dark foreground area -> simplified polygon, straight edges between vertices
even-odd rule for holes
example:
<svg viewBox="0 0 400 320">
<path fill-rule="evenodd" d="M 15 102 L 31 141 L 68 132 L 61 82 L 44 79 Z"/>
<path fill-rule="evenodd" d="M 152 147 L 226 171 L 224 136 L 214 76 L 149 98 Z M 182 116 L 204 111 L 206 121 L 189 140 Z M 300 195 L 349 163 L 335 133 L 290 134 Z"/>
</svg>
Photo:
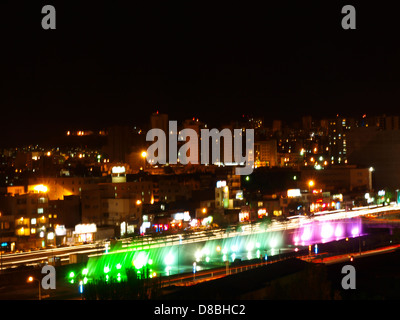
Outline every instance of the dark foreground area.
<svg viewBox="0 0 400 320">
<path fill-rule="evenodd" d="M 380 300 L 395 300 L 400 299 L 400 249 L 392 252 L 368 256 L 355 256 L 353 261 L 348 260 L 338 263 L 331 264 L 313 263 L 294 258 L 266 265 L 262 267 L 245 271 L 222 278 L 185 287 L 179 286 L 170 286 L 161 290 L 155 300 L 243 300 L 363 300 L 367 299 Z M 0 300 L 37 300 L 37 285 L 28 284 L 23 280 L 26 276 L 21 274 L 19 282 L 12 285 L 0 286 Z M 66 283 L 64 277 L 60 276 L 56 290 L 42 290 L 42 295 L 50 294 L 47 299 L 66 300 L 82 298 L 77 290 L 77 286 Z M 346 276 L 342 272 L 342 267 L 349 264 L 354 266 L 356 271 L 356 289 L 343 289 L 341 285 L 342 279 Z M 135 300 L 135 298 L 126 296 L 121 300 Z"/>
<path fill-rule="evenodd" d="M 364 299 L 385 300 L 400 299 L 400 250 L 394 252 L 369 256 L 355 256 L 353 262 L 347 261 L 330 265 L 310 263 L 297 259 L 291 259 L 244 272 L 227 277 L 189 287 L 172 287 L 160 298 L 168 300 L 202 300 L 206 299 L 227 300 L 338 300 L 355 300 Z M 356 289 L 342 289 L 341 283 L 346 274 L 342 273 L 342 267 L 349 264 L 354 265 L 356 272 Z"/>
<path fill-rule="evenodd" d="M 327 262 L 331 256 L 342 255 L 345 260 L 330 264 L 306 262 L 297 258 L 308 254 L 308 247 L 294 254 L 273 256 L 269 260 L 283 258 L 287 260 L 267 264 L 262 267 L 252 269 L 214 280 L 203 282 L 190 286 L 171 286 L 162 288 L 155 283 L 154 288 L 147 283 L 138 281 L 134 282 L 101 286 L 99 295 L 89 295 L 90 288 L 85 286 L 84 295 L 80 294 L 77 283 L 68 283 L 68 274 L 73 270 L 83 269 L 85 265 L 68 265 L 57 267 L 57 290 L 41 290 L 45 300 L 68 300 L 89 299 L 122 300 L 137 300 L 150 299 L 156 301 L 169 300 L 274 300 L 395 300 L 400 299 L 400 249 L 388 252 L 371 255 L 363 254 L 368 250 L 375 250 L 384 246 L 400 245 L 400 230 L 368 229 L 369 234 L 358 238 L 344 239 L 319 245 L 320 252 L 317 256 L 319 261 Z M 5 271 L 0 276 L 0 300 L 33 300 L 38 299 L 38 283 L 27 283 L 28 276 L 33 276 L 40 280 L 43 276 L 38 268 L 26 268 L 13 271 Z M 341 283 L 346 274 L 342 273 L 343 266 L 349 264 L 355 267 L 356 275 L 356 289 L 343 289 Z M 244 265 L 250 262 L 238 261 L 237 265 Z M 351 255 L 355 256 L 352 262 L 347 257 Z"/>
</svg>

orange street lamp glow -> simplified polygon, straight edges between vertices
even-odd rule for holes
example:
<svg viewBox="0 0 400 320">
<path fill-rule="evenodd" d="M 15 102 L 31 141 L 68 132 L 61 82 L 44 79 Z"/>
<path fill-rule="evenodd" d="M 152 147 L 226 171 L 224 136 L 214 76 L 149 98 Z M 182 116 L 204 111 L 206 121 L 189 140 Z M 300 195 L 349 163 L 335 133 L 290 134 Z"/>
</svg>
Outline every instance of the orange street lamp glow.
<svg viewBox="0 0 400 320">
<path fill-rule="evenodd" d="M 41 284 L 39 280 L 31 276 L 29 276 L 27 280 L 27 282 L 31 282 L 30 283 L 34 281 L 37 281 L 38 283 L 38 287 L 39 291 L 38 298 L 40 300 L 42 299 L 41 294 Z"/>
<path fill-rule="evenodd" d="M 46 193 L 48 190 L 47 186 L 45 186 L 42 184 L 34 186 L 33 190 L 34 189 L 37 192 L 41 192 Z"/>
<path fill-rule="evenodd" d="M 312 180 L 311 179 L 308 183 L 309 188 L 310 187 L 313 187 L 315 184 L 316 183 Z"/>
<path fill-rule="evenodd" d="M 144 150 L 141 154 L 141 155 L 142 158 L 146 158 L 147 156 L 147 152 L 145 151 Z"/>
</svg>

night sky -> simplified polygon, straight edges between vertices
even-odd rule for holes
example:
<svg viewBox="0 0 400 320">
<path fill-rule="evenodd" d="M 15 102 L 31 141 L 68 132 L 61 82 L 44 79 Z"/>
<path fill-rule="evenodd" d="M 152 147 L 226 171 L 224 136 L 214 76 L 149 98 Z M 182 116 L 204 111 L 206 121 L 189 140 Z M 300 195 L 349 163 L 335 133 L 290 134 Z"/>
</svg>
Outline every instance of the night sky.
<svg viewBox="0 0 400 320">
<path fill-rule="evenodd" d="M 10 2 L 1 5 L 1 85 L 0 104 L 1 112 L 0 145 L 34 141 L 70 129 L 105 128 L 110 125 L 148 123 L 150 114 L 156 111 L 168 113 L 172 121 L 195 117 L 210 123 L 237 118 L 244 114 L 263 116 L 267 122 L 276 119 L 292 121 L 303 115 L 311 115 L 318 118 L 335 116 L 337 113 L 350 116 L 365 114 L 398 114 L 400 70 L 399 38 L 400 24 L 395 7 L 384 2 L 366 4 L 354 2 L 329 1 L 329 5 L 313 1 L 286 1 L 232 4 L 228 2 L 216 6 L 214 2 L 172 2 L 143 4 L 129 7 L 117 2 L 39 1 Z M 346 4 L 353 4 L 357 11 L 357 30 L 343 30 L 341 26 L 341 8 Z M 41 26 L 41 7 L 50 3 L 56 7 L 57 30 L 43 30 Z"/>
</svg>

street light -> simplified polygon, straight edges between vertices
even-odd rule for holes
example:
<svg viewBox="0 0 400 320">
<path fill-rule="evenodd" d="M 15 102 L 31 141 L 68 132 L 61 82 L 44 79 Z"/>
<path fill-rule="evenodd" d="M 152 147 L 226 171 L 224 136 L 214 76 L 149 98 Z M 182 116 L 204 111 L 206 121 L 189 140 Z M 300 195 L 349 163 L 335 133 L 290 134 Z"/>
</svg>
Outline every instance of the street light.
<svg viewBox="0 0 400 320">
<path fill-rule="evenodd" d="M 148 152 L 144 151 L 142 153 L 141 151 L 141 156 L 144 160 L 143 170 L 145 170 L 146 162 L 147 153 Z"/>
<path fill-rule="evenodd" d="M 27 280 L 27 282 L 32 283 L 30 282 L 36 281 L 38 282 L 39 292 L 39 294 L 38 299 L 41 300 L 41 284 L 39 280 L 31 276 L 29 276 Z"/>
<path fill-rule="evenodd" d="M 312 188 L 315 184 L 314 180 L 309 180 L 307 184 L 309 188 L 309 193 L 311 193 L 311 190 Z M 309 210 L 311 213 L 311 205 L 309 205 Z"/>
</svg>

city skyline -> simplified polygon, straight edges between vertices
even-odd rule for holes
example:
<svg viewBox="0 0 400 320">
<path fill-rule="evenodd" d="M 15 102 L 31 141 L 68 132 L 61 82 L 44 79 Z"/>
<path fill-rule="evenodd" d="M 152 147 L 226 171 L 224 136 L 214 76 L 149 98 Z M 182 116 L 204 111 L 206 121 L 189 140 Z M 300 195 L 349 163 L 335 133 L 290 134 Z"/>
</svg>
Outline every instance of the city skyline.
<svg viewBox="0 0 400 320">
<path fill-rule="evenodd" d="M 50 2 L 17 1 L 3 3 L 0 24 L 1 53 L 0 102 L 0 299 L 159 300 L 167 299 L 257 300 L 268 299 L 398 299 L 400 238 L 400 94 L 400 58 L 398 9 L 384 2 L 370 4 L 328 1 L 223 4 L 198 2 L 144 2 L 127 5 L 120 2 L 74 3 L 54 0 Z M 181 307 L 181 315 L 234 314 L 239 309 L 199 303 L 198 310 Z M 140 306 L 141 311 L 159 314 L 168 309 Z"/>
<path fill-rule="evenodd" d="M 93 135 L 103 137 L 108 136 L 108 130 L 113 130 L 113 128 L 126 128 L 133 134 L 141 133 L 145 135 L 147 131 L 152 128 L 151 121 L 151 116 L 158 114 L 167 116 L 168 121 L 177 122 L 178 128 L 185 128 L 192 121 L 199 121 L 200 127 L 213 128 L 220 130 L 227 126 L 238 126 L 239 129 L 242 126 L 250 128 L 258 122 L 255 128 L 271 130 L 274 131 L 274 126 L 279 125 L 279 130 L 291 130 L 295 132 L 299 130 L 317 130 L 326 127 L 327 122 L 337 119 L 345 119 L 349 120 L 358 127 L 363 127 L 367 124 L 378 127 L 385 128 L 385 119 L 397 119 L 400 115 L 396 113 L 387 114 L 380 112 L 365 114 L 367 113 L 361 113 L 354 115 L 354 113 L 338 113 L 329 117 L 319 115 L 315 116 L 308 114 L 299 115 L 294 119 L 289 119 L 283 116 L 280 118 L 270 118 L 263 115 L 254 115 L 250 113 L 244 113 L 222 119 L 208 118 L 200 118 L 193 115 L 193 117 L 184 117 L 184 116 L 173 118 L 168 113 L 162 113 L 155 107 L 155 111 L 148 114 L 146 120 L 133 122 L 129 121 L 124 121 L 104 123 L 82 123 L 78 124 L 74 123 L 57 123 L 54 128 L 48 128 L 31 132 L 22 131 L 18 136 L 4 136 L 0 141 L 0 148 L 26 147 L 30 146 L 51 147 L 56 147 L 60 145 L 70 145 L 64 137 L 73 136 L 84 136 Z M 73 145 L 79 141 L 70 141 Z"/>
</svg>

